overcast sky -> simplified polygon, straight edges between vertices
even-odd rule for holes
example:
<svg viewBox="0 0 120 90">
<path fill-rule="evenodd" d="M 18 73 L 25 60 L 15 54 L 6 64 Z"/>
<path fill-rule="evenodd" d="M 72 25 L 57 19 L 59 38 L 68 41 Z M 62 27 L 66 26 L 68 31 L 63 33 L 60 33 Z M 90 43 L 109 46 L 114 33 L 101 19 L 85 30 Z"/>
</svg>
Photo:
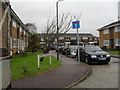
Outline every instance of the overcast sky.
<svg viewBox="0 0 120 90">
<path fill-rule="evenodd" d="M 98 32 L 97 29 L 103 26 L 112 22 L 117 21 L 118 17 L 118 1 L 120 0 L 66 0 L 59 2 L 59 14 L 70 12 L 75 15 L 78 16 L 82 13 L 82 15 L 80 19 L 81 25 L 81 29 L 80 27 L 79 32 L 90 32 L 95 35 L 98 36 Z M 49 16 L 52 18 L 55 17 L 55 9 L 56 1 L 58 0 L 11 0 L 11 5 L 13 9 L 21 19 L 24 23 L 35 23 L 37 27 L 38 32 L 42 32 L 42 31 L 45 26 Z M 72 32 L 76 33 L 76 30 L 74 29 L 72 29 L 68 32 Z"/>
</svg>

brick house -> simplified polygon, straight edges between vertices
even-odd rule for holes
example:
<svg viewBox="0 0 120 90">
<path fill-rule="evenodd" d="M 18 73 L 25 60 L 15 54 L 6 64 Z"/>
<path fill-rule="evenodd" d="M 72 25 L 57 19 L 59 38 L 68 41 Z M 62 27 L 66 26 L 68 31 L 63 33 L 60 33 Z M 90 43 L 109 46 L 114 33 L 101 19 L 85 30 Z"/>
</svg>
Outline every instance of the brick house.
<svg viewBox="0 0 120 90">
<path fill-rule="evenodd" d="M 21 20 L 14 11 L 11 7 L 9 2 L 0 2 L 2 3 L 2 7 L 0 8 L 0 12 L 3 12 L 1 13 L 0 14 L 0 19 L 2 19 L 3 15 L 4 14 L 7 7 L 9 6 L 9 10 L 7 12 L 7 16 L 6 14 L 5 19 L 2 25 L 2 29 L 0 33 L 0 49 L 2 53 L 2 57 L 16 54 L 17 52 L 22 51 L 28 48 L 28 38 L 29 32 L 22 21 Z"/>
<path fill-rule="evenodd" d="M 29 32 L 28 31 L 23 23 L 13 10 L 11 8 L 11 30 L 10 34 L 11 48 L 10 46 L 11 50 L 11 54 L 15 54 L 17 51 L 19 53 L 21 51 L 25 51 L 23 50 L 27 49 L 28 45 L 28 36 Z"/>
<path fill-rule="evenodd" d="M 120 21 L 115 21 L 117 22 L 114 22 L 105 26 L 98 29 L 99 33 L 99 45 L 101 48 L 106 47 L 108 49 L 119 49 L 120 47 Z"/>
<path fill-rule="evenodd" d="M 59 45 L 64 45 L 77 44 L 77 33 L 66 33 L 66 34 L 60 37 L 59 38 L 58 43 L 59 41 Z M 79 33 L 79 41 L 84 43 L 87 44 L 89 43 L 87 42 L 93 42 L 97 44 L 95 45 L 98 45 L 99 39 L 99 38 L 95 36 L 90 33 Z M 39 34 L 40 40 L 40 44 L 43 46 L 45 43 L 43 38 L 44 36 L 44 34 Z M 55 43 L 55 42 L 54 41 L 54 43 Z"/>
</svg>

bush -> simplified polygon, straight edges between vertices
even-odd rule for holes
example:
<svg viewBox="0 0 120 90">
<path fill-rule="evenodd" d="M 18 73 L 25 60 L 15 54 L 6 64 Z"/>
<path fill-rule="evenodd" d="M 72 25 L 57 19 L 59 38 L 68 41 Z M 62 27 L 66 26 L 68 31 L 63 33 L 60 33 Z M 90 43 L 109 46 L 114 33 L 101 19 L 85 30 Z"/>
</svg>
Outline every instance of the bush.
<svg viewBox="0 0 120 90">
<path fill-rule="evenodd" d="M 118 46 L 116 46 L 115 49 L 116 51 L 120 51 L 120 47 Z"/>
<path fill-rule="evenodd" d="M 23 70 L 24 72 L 28 72 L 28 65 L 23 65 Z"/>
<path fill-rule="evenodd" d="M 46 53 L 50 52 L 49 51 L 49 49 L 48 48 L 44 48 L 43 52 Z"/>
<path fill-rule="evenodd" d="M 107 50 L 106 46 L 104 46 L 100 49 Z"/>
<path fill-rule="evenodd" d="M 20 51 L 20 56 L 26 56 L 27 54 L 28 53 L 24 51 Z"/>
</svg>

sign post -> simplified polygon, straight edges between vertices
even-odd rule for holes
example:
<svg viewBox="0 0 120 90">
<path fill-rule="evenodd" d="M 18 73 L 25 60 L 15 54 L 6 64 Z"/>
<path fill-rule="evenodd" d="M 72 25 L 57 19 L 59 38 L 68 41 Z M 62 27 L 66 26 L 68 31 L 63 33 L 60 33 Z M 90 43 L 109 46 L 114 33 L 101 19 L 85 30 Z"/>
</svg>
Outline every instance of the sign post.
<svg viewBox="0 0 120 90">
<path fill-rule="evenodd" d="M 78 21 L 73 21 L 72 23 L 72 27 L 73 29 L 77 29 L 77 40 L 78 52 L 78 60 L 80 66 L 80 52 L 79 41 L 79 37 L 78 28 L 80 28 L 80 22 Z"/>
</svg>

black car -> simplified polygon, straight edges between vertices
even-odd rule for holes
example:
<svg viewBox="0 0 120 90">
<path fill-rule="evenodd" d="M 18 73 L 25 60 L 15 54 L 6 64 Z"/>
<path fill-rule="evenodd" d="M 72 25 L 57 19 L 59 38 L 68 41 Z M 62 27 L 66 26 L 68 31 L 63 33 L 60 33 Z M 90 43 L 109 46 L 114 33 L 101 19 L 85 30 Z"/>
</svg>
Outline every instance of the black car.
<svg viewBox="0 0 120 90">
<path fill-rule="evenodd" d="M 85 45 L 83 49 L 80 49 L 80 60 L 88 64 L 93 63 L 104 63 L 108 64 L 110 61 L 110 55 L 106 52 L 102 50 L 99 46 L 95 46 L 87 45 L 86 47 Z"/>
</svg>

